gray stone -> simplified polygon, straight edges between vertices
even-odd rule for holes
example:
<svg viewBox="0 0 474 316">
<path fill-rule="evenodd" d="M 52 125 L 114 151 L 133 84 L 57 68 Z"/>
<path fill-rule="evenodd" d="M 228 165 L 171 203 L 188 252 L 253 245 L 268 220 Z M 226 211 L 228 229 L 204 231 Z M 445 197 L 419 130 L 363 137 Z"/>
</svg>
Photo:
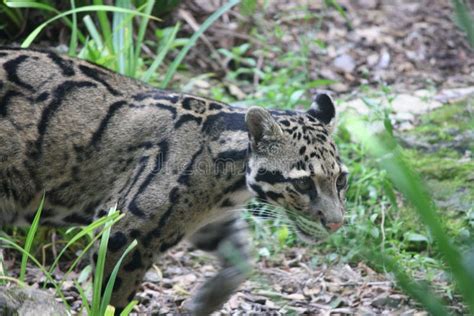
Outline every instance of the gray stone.
<svg viewBox="0 0 474 316">
<path fill-rule="evenodd" d="M 0 315 L 5 315 L 40 316 L 49 316 L 68 315 L 68 313 L 64 306 L 57 302 L 54 296 L 48 292 L 44 290 L 35 289 L 30 287 L 20 288 L 22 287 L 10 287 L 0 286 Z"/>
<path fill-rule="evenodd" d="M 157 271 L 153 270 L 148 270 L 150 271 L 147 271 L 144 277 L 144 281 L 154 283 L 158 283 L 161 281 L 162 277 Z"/>
<path fill-rule="evenodd" d="M 352 73 L 355 69 L 356 68 L 356 64 L 354 60 L 351 56 L 347 54 L 343 54 L 335 58 L 333 62 L 334 67 L 340 71 L 348 73 Z"/>
</svg>

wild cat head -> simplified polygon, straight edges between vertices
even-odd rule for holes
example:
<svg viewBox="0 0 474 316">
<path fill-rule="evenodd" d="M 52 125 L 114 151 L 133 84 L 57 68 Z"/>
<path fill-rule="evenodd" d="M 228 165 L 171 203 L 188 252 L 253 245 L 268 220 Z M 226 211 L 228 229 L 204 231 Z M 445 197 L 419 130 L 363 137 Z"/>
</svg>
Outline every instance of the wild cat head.
<svg viewBox="0 0 474 316">
<path fill-rule="evenodd" d="M 331 136 L 335 123 L 335 107 L 330 97 L 325 94 L 320 94 L 315 97 L 311 108 L 305 112 L 271 112 L 259 107 L 250 107 L 245 118 L 249 133 L 250 149 L 248 165 L 246 176 L 247 186 L 260 199 L 284 208 L 289 218 L 302 238 L 309 241 L 316 241 L 322 233 L 332 232 L 337 230 L 343 222 L 345 208 L 344 204 L 348 171 L 341 161 Z"/>
</svg>

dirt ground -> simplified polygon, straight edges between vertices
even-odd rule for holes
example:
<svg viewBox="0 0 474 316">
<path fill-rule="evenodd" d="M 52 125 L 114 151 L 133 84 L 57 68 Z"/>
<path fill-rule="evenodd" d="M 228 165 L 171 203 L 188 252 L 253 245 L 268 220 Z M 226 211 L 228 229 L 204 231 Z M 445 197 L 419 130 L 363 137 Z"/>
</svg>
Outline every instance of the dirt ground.
<svg viewBox="0 0 474 316">
<path fill-rule="evenodd" d="M 234 11 L 228 14 L 206 32 L 205 40 L 200 42 L 199 48 L 192 51 L 188 58 L 188 63 L 195 65 L 197 71 L 201 73 L 212 70 L 218 73 L 224 73 L 230 65 L 224 61 L 217 61 L 209 57 L 215 48 L 230 48 L 240 43 L 249 41 L 257 47 L 264 44 L 247 35 L 254 26 L 267 40 L 264 45 L 276 46 L 286 51 L 298 51 L 302 49 L 300 39 L 308 35 L 314 38 L 314 42 L 309 44 L 309 69 L 312 69 L 312 79 L 331 79 L 339 82 L 329 87 L 332 91 L 341 94 L 354 93 L 361 84 L 378 85 L 384 83 L 402 92 L 429 88 L 440 89 L 474 86 L 474 51 L 470 48 L 463 34 L 453 23 L 453 12 L 449 0 L 423 0 L 419 1 L 399 0 L 390 1 L 372 0 L 338 1 L 345 11 L 347 18 L 342 17 L 336 10 L 323 10 L 323 1 L 303 0 L 292 1 L 272 0 L 265 13 L 258 11 L 249 17 L 245 17 Z M 178 14 L 178 18 L 183 19 L 184 28 L 189 28 L 189 16 L 194 16 L 197 20 L 216 9 L 224 1 L 220 0 L 209 1 L 191 0 Z M 256 50 L 248 53 L 259 58 L 258 65 L 273 64 L 273 58 L 264 59 Z M 305 11 L 301 9 L 302 5 L 306 6 L 310 12 L 319 13 L 324 12 L 322 21 L 314 17 L 308 19 Z M 284 35 L 281 39 L 275 36 L 275 25 L 282 27 Z M 316 39 L 325 43 L 325 47 L 318 46 Z"/>
<path fill-rule="evenodd" d="M 282 254 L 278 265 L 263 261 L 255 265 L 254 274 L 249 281 L 245 282 L 216 315 L 349 315 L 353 314 L 374 315 L 428 315 L 416 305 L 409 298 L 394 287 L 394 283 L 387 277 L 377 273 L 363 263 L 353 266 L 343 264 L 329 267 L 325 265 L 310 268 L 311 257 L 307 255 L 305 249 L 293 248 Z M 149 271 L 142 286 L 142 291 L 136 296 L 141 303 L 139 307 L 140 313 L 160 315 L 182 315 L 181 305 L 204 279 L 214 274 L 218 266 L 213 259 L 199 251 L 187 252 L 184 246 L 172 251 L 160 262 L 159 266 Z"/>
</svg>

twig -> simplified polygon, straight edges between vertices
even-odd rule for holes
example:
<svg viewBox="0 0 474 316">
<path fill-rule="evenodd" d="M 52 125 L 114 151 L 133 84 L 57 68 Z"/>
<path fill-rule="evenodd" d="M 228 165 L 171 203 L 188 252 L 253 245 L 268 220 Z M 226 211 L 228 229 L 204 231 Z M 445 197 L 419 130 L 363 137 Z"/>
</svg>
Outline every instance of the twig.
<svg viewBox="0 0 474 316">
<path fill-rule="evenodd" d="M 258 40 L 246 34 L 239 33 L 235 31 L 230 30 L 217 27 L 216 26 L 213 30 L 215 34 L 230 35 L 234 37 L 242 39 L 251 42 L 256 45 L 259 46 L 264 46 L 269 47 L 271 46 L 266 43 Z"/>
<path fill-rule="evenodd" d="M 256 69 L 255 73 L 254 71 L 253 83 L 256 90 L 258 86 L 259 85 L 259 81 L 260 77 L 258 73 L 261 69 L 263 66 L 264 59 L 263 55 L 260 55 L 257 60 Z"/>
<path fill-rule="evenodd" d="M 181 17 L 191 28 L 194 32 L 198 31 L 199 30 L 199 26 L 197 22 L 194 18 L 188 11 L 179 8 L 178 13 L 179 17 Z M 200 38 L 212 53 L 222 69 L 227 70 L 226 64 L 222 61 L 219 54 L 210 41 L 203 33 Z"/>
<path fill-rule="evenodd" d="M 385 251 L 384 243 L 386 238 L 385 233 L 384 227 L 385 217 L 385 206 L 383 203 L 381 206 L 381 222 L 380 226 L 382 237 L 381 249 L 381 253 L 384 253 Z"/>
</svg>

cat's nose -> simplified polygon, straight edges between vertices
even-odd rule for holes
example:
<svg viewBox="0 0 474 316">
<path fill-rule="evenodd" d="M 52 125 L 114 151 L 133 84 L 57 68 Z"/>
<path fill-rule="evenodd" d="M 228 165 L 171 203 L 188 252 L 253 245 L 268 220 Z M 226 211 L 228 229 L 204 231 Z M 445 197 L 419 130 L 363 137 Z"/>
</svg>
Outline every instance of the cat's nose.
<svg viewBox="0 0 474 316">
<path fill-rule="evenodd" d="M 343 223 L 341 222 L 337 222 L 339 223 L 326 223 L 325 225 L 328 230 L 332 232 L 334 232 L 338 230 L 342 225 Z"/>
<path fill-rule="evenodd" d="M 344 220 L 344 219 L 341 211 L 341 216 L 337 216 L 336 217 L 334 213 L 329 214 L 333 216 L 325 216 L 323 212 L 318 210 L 317 214 L 319 215 L 321 223 L 328 231 L 333 232 L 337 231 L 343 224 Z"/>
</svg>

